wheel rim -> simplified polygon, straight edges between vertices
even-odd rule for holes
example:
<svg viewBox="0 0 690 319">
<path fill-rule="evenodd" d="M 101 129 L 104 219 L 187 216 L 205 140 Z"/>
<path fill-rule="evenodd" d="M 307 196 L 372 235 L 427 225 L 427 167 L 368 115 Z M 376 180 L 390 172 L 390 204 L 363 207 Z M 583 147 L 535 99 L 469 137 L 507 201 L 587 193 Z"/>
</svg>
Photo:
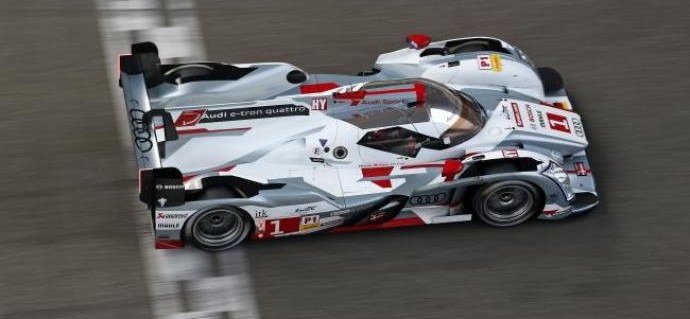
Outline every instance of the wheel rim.
<svg viewBox="0 0 690 319">
<path fill-rule="evenodd" d="M 519 184 L 511 184 L 498 187 L 492 190 L 486 195 L 483 203 L 483 207 L 486 217 L 501 224 L 506 224 L 518 221 L 531 214 L 535 201 L 533 193 L 527 186 Z"/>
<path fill-rule="evenodd" d="M 196 241 L 201 244 L 208 247 L 222 247 L 236 243 L 242 240 L 246 234 L 246 227 L 243 219 L 240 213 L 229 209 L 219 208 L 204 213 L 195 221 L 192 233 Z"/>
</svg>

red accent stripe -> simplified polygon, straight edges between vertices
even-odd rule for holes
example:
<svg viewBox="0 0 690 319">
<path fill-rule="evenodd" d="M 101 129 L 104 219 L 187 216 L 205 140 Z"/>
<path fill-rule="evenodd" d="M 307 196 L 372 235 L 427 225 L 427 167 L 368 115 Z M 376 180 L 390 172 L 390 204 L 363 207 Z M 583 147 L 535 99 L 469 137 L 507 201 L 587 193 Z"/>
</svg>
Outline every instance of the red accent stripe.
<svg viewBox="0 0 690 319">
<path fill-rule="evenodd" d="M 585 166 L 583 162 L 577 162 L 575 163 L 576 165 L 577 175 L 581 176 L 585 176 L 589 174 L 592 171 Z"/>
<path fill-rule="evenodd" d="M 575 165 L 576 170 L 565 170 L 566 173 L 571 174 L 575 174 L 579 176 L 586 176 L 590 174 L 591 174 L 591 169 L 587 168 L 584 163 L 585 162 L 576 162 Z"/>
<path fill-rule="evenodd" d="M 132 54 L 119 54 L 118 57 L 117 61 L 117 65 L 116 74 L 120 74 L 122 71 L 121 64 L 123 57 L 129 56 Z"/>
<path fill-rule="evenodd" d="M 437 163 L 414 164 L 410 165 L 405 165 L 401 166 L 401 169 L 429 168 L 442 168 L 441 176 L 445 177 L 445 182 L 452 181 L 456 175 L 464 169 L 464 166 L 460 160 L 454 159 L 447 159 L 443 164 Z"/>
<path fill-rule="evenodd" d="M 375 95 L 388 94 L 392 94 L 410 92 L 416 92 L 416 86 L 415 88 L 407 89 L 394 89 L 386 90 L 370 91 L 366 91 L 367 96 L 368 95 Z"/>
<path fill-rule="evenodd" d="M 546 215 L 552 215 L 558 212 L 560 210 L 544 210 L 542 213 Z"/>
<path fill-rule="evenodd" d="M 426 47 L 430 44 L 431 40 L 431 39 L 428 35 L 422 34 L 411 34 L 406 37 L 407 42 L 411 46 L 416 49 L 422 49 Z"/>
<path fill-rule="evenodd" d="M 392 188 L 392 184 L 390 179 L 386 179 L 388 180 L 377 180 L 371 181 L 375 184 L 382 188 Z"/>
<path fill-rule="evenodd" d="M 368 92 L 366 92 L 361 90 L 359 91 L 346 92 L 338 93 L 334 93 L 333 98 L 338 99 L 346 99 L 359 100 L 364 99 L 364 98 Z"/>
<path fill-rule="evenodd" d="M 234 165 L 229 165 L 220 167 L 215 169 L 213 169 L 213 171 L 218 172 L 228 172 L 232 170 L 236 165 L 232 164 Z M 195 177 L 199 176 L 199 174 L 194 174 L 190 175 L 183 175 L 183 182 L 186 182 L 191 179 Z"/>
<path fill-rule="evenodd" d="M 346 226 L 334 228 L 331 232 L 335 233 L 356 231 L 378 229 L 394 228 L 399 227 L 416 226 L 425 224 L 423 220 L 418 217 L 410 217 L 408 218 L 400 218 L 391 220 L 384 223 L 379 223 L 363 224 L 350 226 Z"/>
<path fill-rule="evenodd" d="M 197 174 L 193 174 L 195 175 L 189 175 L 183 176 L 183 183 L 186 182 L 191 179 L 199 175 Z"/>
<path fill-rule="evenodd" d="M 426 164 L 419 164 L 405 165 L 401 166 L 401 169 L 406 169 L 425 168 L 443 168 L 444 166 L 444 164 L 438 163 L 436 164 L 430 163 Z"/>
<path fill-rule="evenodd" d="M 375 91 L 369 90 L 361 90 L 349 92 L 335 93 L 332 98 L 339 99 L 343 99 L 360 100 L 364 99 L 367 95 L 376 95 L 391 94 L 411 92 L 415 92 L 418 101 L 424 100 L 425 94 L 425 89 L 422 83 L 416 83 L 413 88 L 403 89 L 399 89 L 379 90 Z M 357 105 L 354 102 L 353 105 Z"/>
<path fill-rule="evenodd" d="M 543 101 L 539 101 L 542 106 L 546 106 L 558 109 L 558 110 L 567 111 L 565 112 L 575 113 L 571 110 L 565 109 L 561 103 L 557 102 L 556 104 L 560 104 L 561 105 L 557 105 L 547 102 Z"/>
<path fill-rule="evenodd" d="M 198 109 L 194 110 L 186 110 L 182 112 L 175 122 L 175 126 L 179 127 L 182 126 L 192 126 L 196 125 L 204 114 L 206 110 L 204 109 Z"/>
<path fill-rule="evenodd" d="M 571 174 L 575 174 L 579 176 L 587 176 L 590 172 L 591 174 L 591 170 L 587 170 L 583 172 L 581 170 L 580 172 L 576 170 L 565 170 L 566 173 Z"/>
<path fill-rule="evenodd" d="M 445 177 L 445 182 L 448 182 L 453 180 L 456 174 L 457 174 L 463 170 L 465 168 L 460 160 L 453 159 L 449 159 L 445 161 L 441 175 L 441 176 Z"/>
<path fill-rule="evenodd" d="M 557 103 L 553 103 L 553 107 L 554 107 L 564 110 L 568 110 L 566 109 L 564 104 L 560 102 L 555 102 Z"/>
<path fill-rule="evenodd" d="M 156 240 L 155 241 L 155 248 L 158 249 L 176 249 L 183 248 L 185 243 L 181 240 L 166 240 L 158 239 Z"/>
<path fill-rule="evenodd" d="M 323 83 L 305 84 L 300 86 L 300 93 L 303 94 L 317 93 L 327 91 L 338 87 L 340 86 L 336 83 L 332 82 L 325 82 L 327 83 Z"/>
<path fill-rule="evenodd" d="M 426 92 L 425 87 L 422 83 L 418 82 L 417 81 L 414 85 L 414 89 L 416 96 L 416 100 L 419 102 L 425 101 L 426 97 Z"/>
<path fill-rule="evenodd" d="M 216 169 L 215 170 L 215 171 L 220 172 L 228 172 L 232 170 L 236 165 L 230 165 Z"/>
<path fill-rule="evenodd" d="M 385 176 L 389 176 L 393 170 L 393 166 L 386 166 L 382 167 L 378 167 L 362 168 L 362 173 L 364 178 L 368 178 Z M 373 183 L 383 188 L 392 188 L 391 179 L 381 179 L 379 180 L 372 180 Z"/>
<path fill-rule="evenodd" d="M 213 133 L 227 132 L 234 131 L 247 131 L 251 129 L 250 127 L 245 127 L 243 128 L 234 128 L 222 129 L 212 130 L 204 128 L 191 129 L 185 130 L 177 130 L 177 133 L 180 135 L 196 134 Z"/>
</svg>

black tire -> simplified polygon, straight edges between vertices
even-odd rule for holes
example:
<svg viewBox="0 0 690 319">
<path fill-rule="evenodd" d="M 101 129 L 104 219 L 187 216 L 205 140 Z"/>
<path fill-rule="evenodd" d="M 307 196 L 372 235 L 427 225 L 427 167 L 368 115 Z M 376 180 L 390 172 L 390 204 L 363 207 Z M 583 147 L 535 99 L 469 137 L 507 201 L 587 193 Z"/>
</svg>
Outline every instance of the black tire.
<svg viewBox="0 0 690 319">
<path fill-rule="evenodd" d="M 207 209 L 196 214 L 188 221 L 185 230 L 185 238 L 190 241 L 198 248 L 209 251 L 219 251 L 228 249 L 237 245 L 244 241 L 252 231 L 252 221 L 245 212 L 230 206 L 219 206 Z"/>
<path fill-rule="evenodd" d="M 249 235 L 253 228 L 253 221 L 246 212 L 234 207 L 225 205 L 210 208 L 197 213 L 186 223 L 185 230 L 185 239 L 189 241 L 195 246 L 200 249 L 210 251 L 219 251 L 229 249 L 243 242 Z M 199 199 L 211 199 L 234 198 L 240 197 L 237 192 L 223 185 L 214 185 L 204 190 L 204 192 Z"/>
<path fill-rule="evenodd" d="M 237 198 L 241 196 L 238 191 L 224 185 L 213 185 L 204 189 L 203 193 L 198 198 L 202 200 L 209 199 Z"/>
<path fill-rule="evenodd" d="M 472 198 L 472 207 L 475 215 L 487 224 L 498 227 L 506 227 L 515 226 L 533 218 L 536 215 L 541 204 L 540 193 L 535 186 L 525 181 L 513 180 L 505 180 L 492 183 L 485 185 L 478 189 Z"/>
<path fill-rule="evenodd" d="M 552 68 L 546 67 L 538 68 L 538 72 L 543 84 L 545 93 L 555 92 L 559 91 L 564 88 L 564 82 L 562 77 L 558 71 Z"/>
</svg>

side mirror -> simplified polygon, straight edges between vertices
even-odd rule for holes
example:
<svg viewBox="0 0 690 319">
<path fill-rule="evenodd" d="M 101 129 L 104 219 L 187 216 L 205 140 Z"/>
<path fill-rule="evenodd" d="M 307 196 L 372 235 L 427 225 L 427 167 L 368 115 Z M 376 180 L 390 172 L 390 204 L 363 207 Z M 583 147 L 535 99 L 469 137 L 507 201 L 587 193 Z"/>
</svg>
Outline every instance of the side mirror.
<svg viewBox="0 0 690 319">
<path fill-rule="evenodd" d="M 430 44 L 431 40 L 431 39 L 428 35 L 422 34 L 413 34 L 407 36 L 406 39 L 407 45 L 408 43 L 409 48 L 414 49 L 422 49 L 426 47 Z"/>
</svg>

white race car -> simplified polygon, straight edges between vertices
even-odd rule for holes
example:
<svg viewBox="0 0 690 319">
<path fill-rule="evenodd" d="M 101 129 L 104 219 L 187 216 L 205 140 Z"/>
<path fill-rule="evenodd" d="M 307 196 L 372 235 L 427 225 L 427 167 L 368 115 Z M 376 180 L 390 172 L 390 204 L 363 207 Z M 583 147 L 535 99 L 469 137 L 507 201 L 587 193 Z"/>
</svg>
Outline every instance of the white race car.
<svg viewBox="0 0 690 319">
<path fill-rule="evenodd" d="M 354 75 L 309 74 L 288 63 L 229 64 L 205 62 L 161 65 L 156 46 L 149 42 L 133 44 L 131 54 L 120 56 L 120 80 L 132 129 L 135 154 L 140 171 L 140 199 L 150 207 L 154 228 L 156 248 L 181 248 L 188 242 L 208 251 L 231 248 L 249 237 L 262 239 L 320 232 L 333 232 L 467 221 L 475 217 L 492 226 L 514 226 L 534 218 L 557 219 L 587 211 L 599 203 L 585 150 L 587 143 L 580 116 L 573 112 L 560 75 L 551 68 L 537 68 L 521 50 L 501 40 L 483 37 L 465 38 L 433 42 L 426 35 L 410 35 L 407 48 L 378 56 L 374 69 Z"/>
</svg>

